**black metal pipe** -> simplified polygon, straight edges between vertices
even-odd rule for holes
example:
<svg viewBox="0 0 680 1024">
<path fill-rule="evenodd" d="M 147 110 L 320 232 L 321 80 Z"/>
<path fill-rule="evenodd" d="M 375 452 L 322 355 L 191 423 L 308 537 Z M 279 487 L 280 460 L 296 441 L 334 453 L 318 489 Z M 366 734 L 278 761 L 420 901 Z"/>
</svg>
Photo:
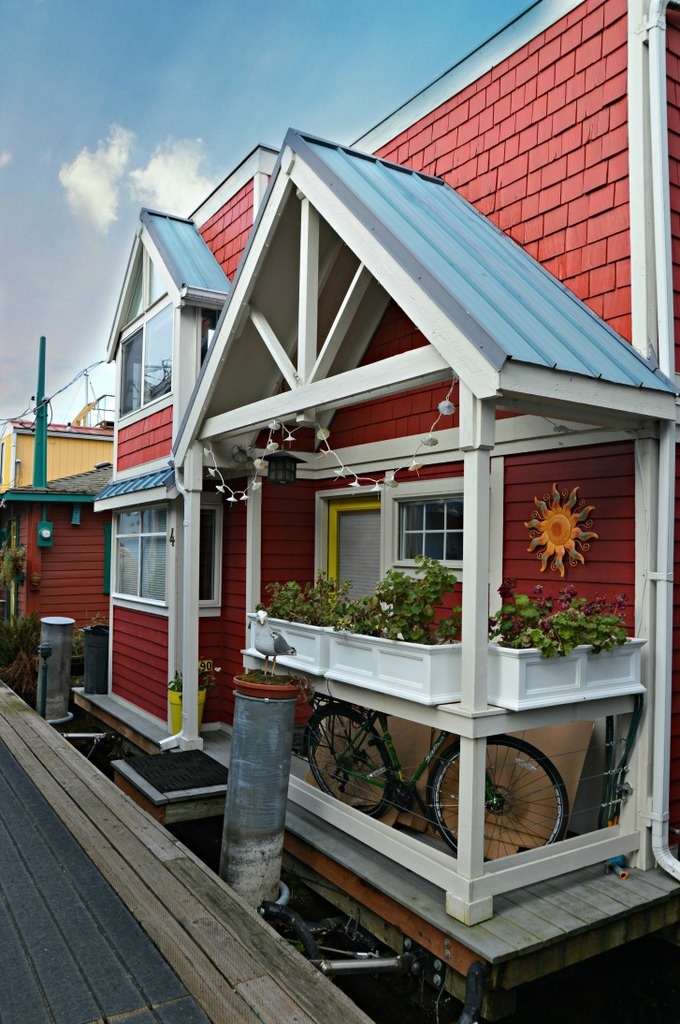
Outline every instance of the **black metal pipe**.
<svg viewBox="0 0 680 1024">
<path fill-rule="evenodd" d="M 263 901 L 258 910 L 266 920 L 284 922 L 291 928 L 302 944 L 304 952 L 308 959 L 315 960 L 319 958 L 319 951 L 315 939 L 307 922 L 295 911 L 288 907 L 272 901 Z"/>
<path fill-rule="evenodd" d="M 489 973 L 488 967 L 478 962 L 473 962 L 468 969 L 466 980 L 466 994 L 464 1006 L 457 1024 L 477 1024 L 481 1011 L 485 984 Z"/>
</svg>

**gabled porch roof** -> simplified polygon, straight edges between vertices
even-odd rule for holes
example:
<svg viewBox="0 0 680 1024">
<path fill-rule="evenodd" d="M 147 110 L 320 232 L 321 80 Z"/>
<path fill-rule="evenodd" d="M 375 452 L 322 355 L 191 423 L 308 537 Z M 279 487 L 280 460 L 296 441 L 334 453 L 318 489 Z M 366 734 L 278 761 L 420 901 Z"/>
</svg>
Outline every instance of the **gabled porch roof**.
<svg viewBox="0 0 680 1024">
<path fill-rule="evenodd" d="M 677 389 L 652 362 L 643 357 L 511 239 L 440 180 L 292 130 L 288 135 L 175 447 L 180 462 L 193 438 L 233 437 L 240 431 L 253 431 L 273 418 L 313 408 L 316 414 L 374 395 L 447 378 L 452 369 L 475 397 L 533 411 L 559 408 L 574 418 L 673 419 Z M 430 346 L 362 368 L 358 365 L 390 299 L 399 305 L 428 340 Z"/>
</svg>

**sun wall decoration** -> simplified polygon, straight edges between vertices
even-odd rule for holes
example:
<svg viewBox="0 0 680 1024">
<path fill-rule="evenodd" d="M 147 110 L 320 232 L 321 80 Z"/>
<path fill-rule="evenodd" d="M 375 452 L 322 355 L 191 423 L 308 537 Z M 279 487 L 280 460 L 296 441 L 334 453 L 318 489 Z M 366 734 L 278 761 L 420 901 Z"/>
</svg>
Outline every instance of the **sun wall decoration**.
<svg viewBox="0 0 680 1024">
<path fill-rule="evenodd" d="M 564 559 L 567 554 L 570 566 L 586 562 L 577 546 L 583 551 L 588 551 L 590 540 L 598 538 L 598 534 L 582 527 L 592 527 L 592 521 L 589 517 L 595 506 L 586 506 L 583 499 L 577 499 L 578 487 L 574 487 L 568 497 L 566 489 L 561 492 L 554 483 L 550 500 L 546 494 L 545 500 L 535 499 L 534 518 L 524 524 L 531 532 L 532 541 L 527 551 L 532 552 L 540 548 L 545 549 L 537 553 L 537 557 L 541 562 L 541 572 L 545 571 L 551 557 L 551 570 L 559 572 L 562 578 L 565 573 Z"/>
</svg>

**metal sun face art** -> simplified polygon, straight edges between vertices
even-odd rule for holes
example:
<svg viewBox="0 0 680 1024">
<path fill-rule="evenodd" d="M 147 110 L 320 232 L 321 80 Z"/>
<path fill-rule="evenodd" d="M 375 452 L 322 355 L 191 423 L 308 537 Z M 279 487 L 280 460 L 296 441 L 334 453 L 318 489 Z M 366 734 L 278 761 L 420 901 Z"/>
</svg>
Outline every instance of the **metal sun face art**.
<svg viewBox="0 0 680 1024">
<path fill-rule="evenodd" d="M 567 491 L 561 492 L 553 483 L 550 504 L 545 500 L 534 499 L 536 506 L 534 518 L 524 524 L 531 531 L 532 541 L 528 549 L 530 553 L 541 547 L 545 550 L 537 552 L 537 557 L 541 562 L 541 572 L 545 571 L 551 557 L 551 570 L 559 572 L 562 578 L 565 573 L 565 554 L 571 566 L 586 562 L 577 545 L 584 551 L 588 550 L 590 540 L 598 538 L 598 534 L 581 527 L 589 527 L 593 524 L 589 517 L 595 506 L 586 506 L 583 500 L 577 498 L 578 486 L 573 489 L 567 498 Z"/>
</svg>

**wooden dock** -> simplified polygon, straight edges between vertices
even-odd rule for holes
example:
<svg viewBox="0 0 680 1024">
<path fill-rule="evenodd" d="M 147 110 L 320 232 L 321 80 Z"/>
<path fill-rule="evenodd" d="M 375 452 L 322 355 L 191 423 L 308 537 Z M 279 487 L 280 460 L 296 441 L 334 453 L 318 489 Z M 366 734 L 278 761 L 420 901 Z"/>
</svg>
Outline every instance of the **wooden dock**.
<svg viewBox="0 0 680 1024">
<path fill-rule="evenodd" d="M 472 963 L 482 963 L 489 971 L 483 1010 L 486 1019 L 499 1020 L 514 1011 L 517 991 L 523 985 L 642 937 L 662 932 L 680 939 L 680 885 L 661 869 L 644 872 L 633 868 L 625 881 L 606 871 L 604 863 L 569 873 L 562 878 L 538 883 L 495 898 L 493 919 L 468 927 L 446 914 L 443 890 L 289 801 L 286 822 L 284 864 L 300 879 L 398 953 L 415 947 L 428 958 L 425 974 L 443 976 L 447 990 L 460 1000 L 464 1000 L 466 976 Z M 113 697 L 86 698 L 76 695 L 77 702 L 89 712 L 113 725 L 117 713 Z M 204 733 L 204 751 L 227 766 L 229 758 L 229 740 L 223 733 Z M 147 794 L 137 781 L 135 798 L 154 815 L 168 794 Z M 154 739 L 142 735 L 148 724 L 130 718 L 125 724 L 132 739 L 140 729 L 139 749 Z M 304 779 L 308 767 L 303 758 L 293 757 L 293 774 Z M 199 805 L 203 794 L 195 794 Z"/>
<path fill-rule="evenodd" d="M 211 871 L 97 770 L 4 684 L 0 684 L 0 750 L 4 765 L 3 778 L 15 788 L 0 801 L 0 832 L 16 860 L 2 860 L 0 929 L 6 958 L 11 964 L 0 983 L 3 1024 L 74 1024 L 119 1019 L 153 1019 L 144 1011 L 155 1010 L 154 1019 L 183 1019 L 192 1024 L 209 1021 L 215 1024 L 370 1024 L 369 1018 L 270 927 Z M 108 953 L 114 980 L 99 966 L 100 943 Z M 98 1013 L 74 1010 L 78 999 L 85 1006 L 97 1005 Z M 125 989 L 118 979 L 136 979 L 135 971 L 147 973 Z M 47 863 L 55 870 L 46 877 Z"/>
</svg>

